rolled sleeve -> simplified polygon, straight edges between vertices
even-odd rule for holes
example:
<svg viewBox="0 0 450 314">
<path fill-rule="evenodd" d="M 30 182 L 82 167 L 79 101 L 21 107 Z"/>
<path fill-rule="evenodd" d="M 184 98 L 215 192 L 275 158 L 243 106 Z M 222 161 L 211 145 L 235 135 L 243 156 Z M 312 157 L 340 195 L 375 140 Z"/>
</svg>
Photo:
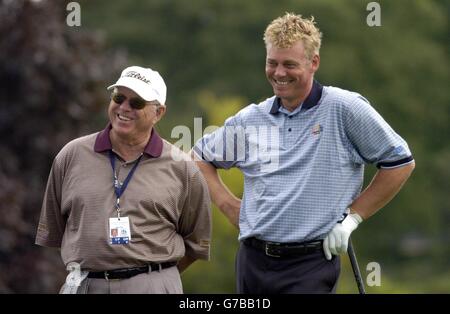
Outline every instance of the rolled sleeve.
<svg viewBox="0 0 450 314">
<path fill-rule="evenodd" d="M 356 152 L 364 162 L 375 164 L 379 168 L 395 168 L 414 161 L 411 152 L 405 140 L 398 135 L 381 116 L 369 103 L 364 97 L 358 96 L 347 109 L 344 121 L 345 125 L 346 133 L 351 145 L 355 148 Z"/>
<path fill-rule="evenodd" d="M 180 219 L 180 229 L 179 233 L 183 236 L 186 251 L 185 254 L 196 259 L 200 259 L 209 260 L 210 254 L 211 230 L 211 202 L 206 182 L 199 170 L 195 166 L 195 171 L 190 178 L 189 183 L 189 187 L 186 201 Z"/>
</svg>

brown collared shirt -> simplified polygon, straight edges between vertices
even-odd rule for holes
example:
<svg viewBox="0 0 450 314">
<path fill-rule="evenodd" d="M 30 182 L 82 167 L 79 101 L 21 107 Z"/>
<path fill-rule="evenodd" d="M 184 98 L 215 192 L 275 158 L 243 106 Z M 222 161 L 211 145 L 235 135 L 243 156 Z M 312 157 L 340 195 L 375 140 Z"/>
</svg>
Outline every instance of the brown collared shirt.
<svg viewBox="0 0 450 314">
<path fill-rule="evenodd" d="M 35 244 L 52 247 L 60 247 L 63 261 L 66 265 L 71 262 L 79 263 L 84 270 L 105 270 L 140 266 L 150 262 L 178 261 L 185 255 L 198 259 L 209 259 L 211 228 L 210 199 L 205 180 L 193 161 L 188 161 L 186 156 L 166 140 L 162 140 L 154 129 L 140 162 L 120 200 L 121 206 L 121 216 L 130 218 L 131 238 L 130 244 L 120 245 L 109 245 L 109 218 L 118 217 L 115 207 L 116 197 L 113 186 L 113 173 L 108 153 L 112 148 L 109 138 L 110 125 L 101 132 L 76 139 L 67 144 L 56 157 L 53 163 L 44 197 Z M 116 157 L 116 169 L 120 182 L 124 180 L 136 161 L 124 162 Z"/>
</svg>

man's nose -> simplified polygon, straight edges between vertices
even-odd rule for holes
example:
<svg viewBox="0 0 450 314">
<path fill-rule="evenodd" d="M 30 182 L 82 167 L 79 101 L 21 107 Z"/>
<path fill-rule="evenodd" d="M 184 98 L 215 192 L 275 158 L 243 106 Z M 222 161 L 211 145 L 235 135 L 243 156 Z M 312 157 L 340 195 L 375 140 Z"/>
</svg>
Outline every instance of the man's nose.
<svg viewBox="0 0 450 314">
<path fill-rule="evenodd" d="M 278 77 L 282 77 L 286 75 L 286 73 L 285 69 L 283 65 L 278 65 L 275 69 L 274 75 Z"/>
<path fill-rule="evenodd" d="M 120 105 L 120 107 L 124 110 L 132 110 L 132 109 L 129 102 L 129 98 L 126 98 Z"/>
</svg>

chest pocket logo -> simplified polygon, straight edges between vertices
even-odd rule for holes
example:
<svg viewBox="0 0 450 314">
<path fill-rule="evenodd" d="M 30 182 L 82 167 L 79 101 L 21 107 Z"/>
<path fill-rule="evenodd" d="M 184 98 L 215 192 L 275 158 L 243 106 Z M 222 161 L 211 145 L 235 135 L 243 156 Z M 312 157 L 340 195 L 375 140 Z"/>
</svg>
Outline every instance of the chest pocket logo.
<svg viewBox="0 0 450 314">
<path fill-rule="evenodd" d="M 323 129 L 322 125 L 318 124 L 317 124 L 313 126 L 311 130 L 311 134 L 314 136 L 316 136 L 320 135 L 323 130 Z"/>
</svg>

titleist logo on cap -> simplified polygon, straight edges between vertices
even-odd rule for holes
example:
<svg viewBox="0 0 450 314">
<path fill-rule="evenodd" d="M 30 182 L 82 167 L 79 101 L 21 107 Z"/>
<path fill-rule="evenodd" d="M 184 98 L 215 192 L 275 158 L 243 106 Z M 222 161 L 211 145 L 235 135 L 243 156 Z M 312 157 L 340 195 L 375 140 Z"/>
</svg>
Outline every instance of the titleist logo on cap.
<svg viewBox="0 0 450 314">
<path fill-rule="evenodd" d="M 145 83 L 150 84 L 151 82 L 139 73 L 135 71 L 130 71 L 121 76 L 124 77 L 130 77 L 135 78 L 144 82 Z"/>
</svg>

